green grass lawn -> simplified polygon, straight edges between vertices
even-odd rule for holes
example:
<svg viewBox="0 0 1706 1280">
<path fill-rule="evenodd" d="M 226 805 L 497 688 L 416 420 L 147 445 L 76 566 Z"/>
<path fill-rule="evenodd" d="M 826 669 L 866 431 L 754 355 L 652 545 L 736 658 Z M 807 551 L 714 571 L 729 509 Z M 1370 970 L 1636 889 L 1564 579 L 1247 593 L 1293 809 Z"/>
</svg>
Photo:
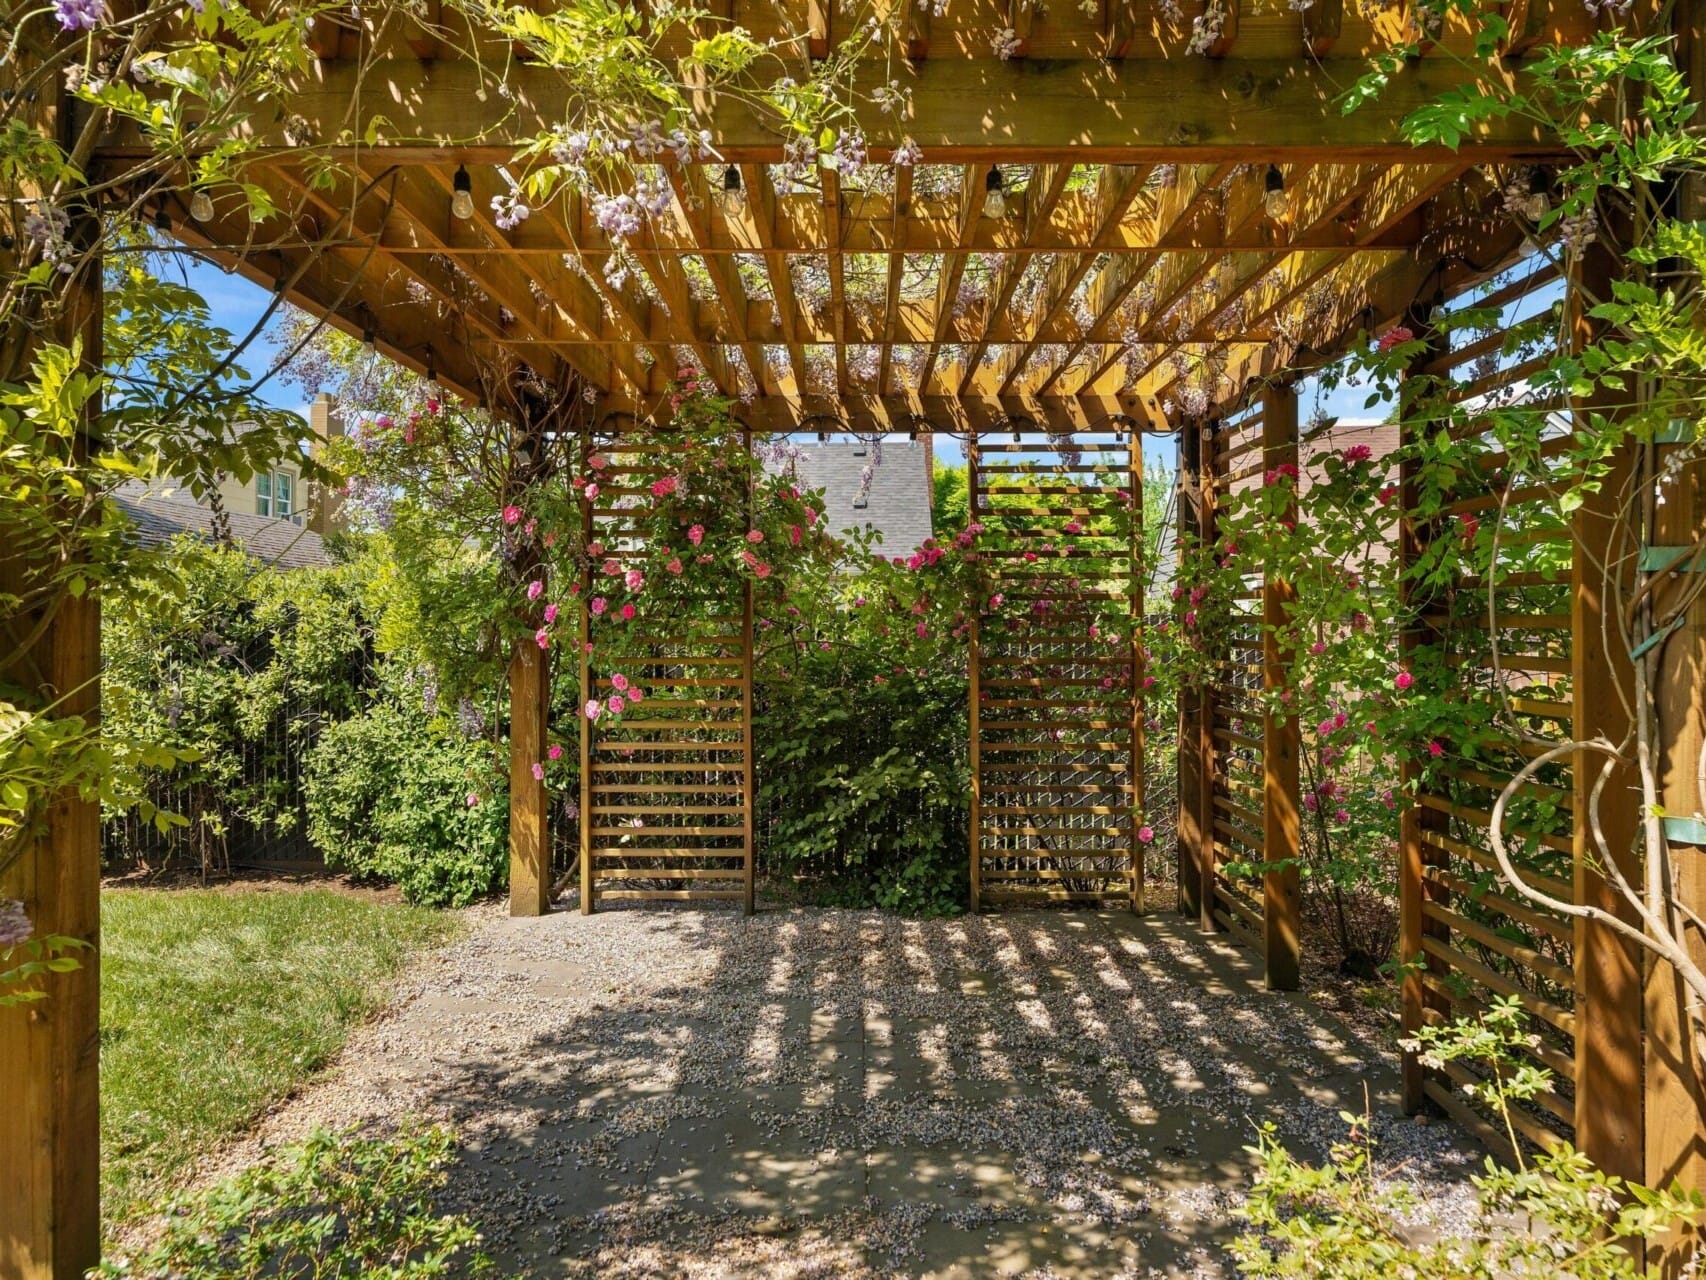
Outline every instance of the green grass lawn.
<svg viewBox="0 0 1706 1280">
<path fill-rule="evenodd" d="M 102 894 L 101 1045 L 103 1218 L 111 1227 L 160 1199 L 184 1166 L 319 1069 L 342 1045 L 350 1028 L 382 1003 L 388 982 L 411 952 L 454 936 L 462 924 L 452 915 L 319 889 L 282 890 L 121 889 Z"/>
</svg>

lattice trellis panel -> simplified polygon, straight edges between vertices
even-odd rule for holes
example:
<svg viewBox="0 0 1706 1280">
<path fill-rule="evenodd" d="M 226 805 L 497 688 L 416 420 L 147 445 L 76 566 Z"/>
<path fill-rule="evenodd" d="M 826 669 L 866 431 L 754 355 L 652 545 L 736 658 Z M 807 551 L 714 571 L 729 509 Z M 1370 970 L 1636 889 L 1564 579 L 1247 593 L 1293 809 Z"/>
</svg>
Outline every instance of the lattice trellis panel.
<svg viewBox="0 0 1706 1280">
<path fill-rule="evenodd" d="M 1061 438 L 1034 431 L 974 434 L 968 449 L 971 517 L 984 525 L 989 601 L 1002 600 L 976 621 L 971 647 L 972 885 L 973 906 L 1042 900 L 1142 904 L 1142 756 L 1140 530 L 1141 451 L 1135 436 L 1109 433 Z M 1107 624 L 1109 604 L 1118 610 L 1118 634 Z"/>
<path fill-rule="evenodd" d="M 754 903 L 752 720 L 752 607 L 749 593 L 717 602 L 720 610 L 683 609 L 667 620 L 625 623 L 613 612 L 595 619 L 583 610 L 581 701 L 594 697 L 607 706 L 618 676 L 645 695 L 619 718 L 581 719 L 582 781 L 581 899 L 583 912 L 616 900 L 738 900 L 750 913 Z M 667 446 L 654 444 L 605 449 L 612 462 L 603 472 L 598 504 L 585 510 L 589 525 L 614 555 L 633 538 L 634 511 L 665 467 Z M 621 659 L 606 658 L 599 642 L 624 626 L 650 626 L 643 639 L 626 638 Z"/>
<path fill-rule="evenodd" d="M 1561 414 L 1535 460 L 1514 459 L 1501 448 L 1485 418 L 1476 417 L 1459 437 L 1477 454 L 1475 468 L 1451 495 L 1438 519 L 1408 530 L 1406 554 L 1420 556 L 1430 540 L 1475 538 L 1500 525 L 1492 581 L 1464 578 L 1424 602 L 1423 626 L 1410 644 L 1443 647 L 1465 698 L 1506 707 L 1502 737 L 1451 751 L 1454 762 L 1419 784 L 1418 805 L 1406 815 L 1405 843 L 1421 882 L 1408 884 L 1414 923 L 1404 950 L 1421 953 L 1420 1012 L 1428 1023 L 1481 1013 L 1494 996 L 1518 997 L 1538 1039 L 1531 1056 L 1553 1076 L 1554 1086 L 1511 1114 L 1519 1135 L 1544 1145 L 1571 1133 L 1575 1120 L 1576 1038 L 1575 927 L 1498 883 L 1488 826 L 1498 794 L 1525 763 L 1572 736 L 1572 530 L 1550 476 L 1569 444 L 1568 420 Z M 1527 317 L 1549 312 L 1563 290 L 1556 272 L 1542 260 L 1525 264 L 1452 304 L 1486 313 L 1486 327 L 1455 332 L 1453 347 L 1422 367 L 1425 373 L 1449 380 L 1452 401 L 1475 410 L 1518 404 L 1537 412 L 1564 408 L 1538 399 L 1527 379 L 1550 358 L 1551 332 L 1514 344 L 1509 330 Z M 1508 828 L 1527 880 L 1556 898 L 1575 901 L 1570 760 L 1544 769 L 1516 803 Z M 1467 1064 L 1449 1063 L 1439 1075 L 1418 1076 L 1421 1090 L 1441 1107 L 1473 1124 L 1463 1088 L 1479 1078 Z M 1576 636 L 1576 644 L 1598 644 L 1598 636 Z"/>
<path fill-rule="evenodd" d="M 1212 913 L 1217 923 L 1260 951 L 1264 929 L 1261 865 L 1264 861 L 1264 717 L 1260 697 L 1263 686 L 1263 566 L 1252 561 L 1234 596 L 1224 604 L 1229 616 L 1224 649 L 1215 658 L 1216 681 L 1211 694 L 1212 794 Z M 1205 478 L 1214 506 L 1223 505 L 1230 496 L 1260 482 L 1265 469 L 1262 413 L 1259 405 L 1223 425 L 1206 440 Z"/>
</svg>

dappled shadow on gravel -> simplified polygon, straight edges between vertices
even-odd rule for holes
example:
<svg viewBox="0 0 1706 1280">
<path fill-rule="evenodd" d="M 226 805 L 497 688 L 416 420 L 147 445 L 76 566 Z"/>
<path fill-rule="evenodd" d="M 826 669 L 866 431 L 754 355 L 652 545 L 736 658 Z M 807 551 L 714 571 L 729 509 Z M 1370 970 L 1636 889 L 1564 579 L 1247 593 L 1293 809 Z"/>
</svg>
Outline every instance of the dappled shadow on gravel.
<svg viewBox="0 0 1706 1280">
<path fill-rule="evenodd" d="M 277 1118 L 283 1129 L 423 1114 L 452 1117 L 468 1145 L 445 1206 L 477 1214 L 506 1269 L 542 1276 L 1223 1276 L 1257 1126 L 1272 1121 L 1293 1147 L 1317 1156 L 1342 1132 L 1338 1111 L 1373 1106 L 1379 1140 L 1440 1221 L 1467 1215 L 1466 1176 L 1479 1156 L 1446 1126 L 1421 1127 L 1396 1115 L 1396 1074 L 1375 1048 L 1301 996 L 1264 992 L 1252 956 L 1169 915 L 1034 911 L 946 921 L 908 921 L 870 913 L 805 910 L 759 912 L 649 908 L 488 921 L 421 971 L 396 1010 L 354 1044 L 337 1076 Z"/>
</svg>

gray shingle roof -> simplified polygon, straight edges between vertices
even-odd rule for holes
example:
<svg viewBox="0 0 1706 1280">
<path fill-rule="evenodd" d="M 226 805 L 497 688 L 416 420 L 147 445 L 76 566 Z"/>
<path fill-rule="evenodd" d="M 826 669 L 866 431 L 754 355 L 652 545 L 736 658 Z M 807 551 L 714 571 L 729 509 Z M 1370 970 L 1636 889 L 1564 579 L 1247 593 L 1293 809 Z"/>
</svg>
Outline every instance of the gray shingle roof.
<svg viewBox="0 0 1706 1280">
<path fill-rule="evenodd" d="M 229 513 L 230 528 L 235 542 L 252 557 L 277 568 L 299 568 L 330 564 L 321 535 L 286 520 L 239 513 Z M 131 521 L 139 545 L 155 547 L 178 535 L 191 534 L 211 541 L 210 510 L 185 498 L 147 493 L 133 483 L 121 486 L 114 494 L 114 501 Z"/>
<path fill-rule="evenodd" d="M 773 473 L 791 471 L 802 489 L 822 489 L 825 498 L 827 528 L 833 533 L 869 527 L 882 534 L 881 550 L 886 556 L 908 555 L 933 535 L 931 504 L 932 481 L 927 469 L 929 451 L 917 441 L 887 441 L 879 446 L 845 442 L 789 444 L 784 458 L 766 458 L 765 467 Z M 860 507 L 861 479 L 868 465 L 871 469 L 871 483 Z"/>
</svg>

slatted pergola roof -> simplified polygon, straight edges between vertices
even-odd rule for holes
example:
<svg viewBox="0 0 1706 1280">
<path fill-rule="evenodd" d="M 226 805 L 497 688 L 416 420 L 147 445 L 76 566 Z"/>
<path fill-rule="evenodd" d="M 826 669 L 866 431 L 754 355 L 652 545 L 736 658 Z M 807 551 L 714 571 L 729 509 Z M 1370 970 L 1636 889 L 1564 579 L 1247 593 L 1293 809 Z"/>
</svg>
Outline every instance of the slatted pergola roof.
<svg viewBox="0 0 1706 1280">
<path fill-rule="evenodd" d="M 929 0 L 894 12 L 909 59 L 860 70 L 867 89 L 897 85 L 905 105 L 863 119 L 870 159 L 858 171 L 785 165 L 782 141 L 745 105 L 711 103 L 713 159 L 656 168 L 668 202 L 625 246 L 602 231 L 586 199 L 566 194 L 511 228 L 499 227 L 490 199 L 508 189 L 517 150 L 573 113 L 562 75 L 474 32 L 324 20 L 319 62 L 292 98 L 251 126 L 269 148 L 248 177 L 268 189 L 280 213 L 256 223 L 230 199 L 198 223 L 180 207 L 163 209 L 177 236 L 473 399 L 498 365 L 580 380 L 622 411 L 654 409 L 677 366 L 691 363 L 744 402 L 756 425 L 786 429 L 822 415 L 877 425 L 959 427 L 1019 412 L 1066 427 L 1125 413 L 1167 418 L 1233 399 L 1252 376 L 1324 347 L 1358 323 L 1394 316 L 1445 272 L 1482 271 L 1513 244 L 1488 205 L 1510 171 L 1556 153 L 1528 124 L 1491 126 L 1457 151 L 1415 149 L 1399 137 L 1404 112 L 1471 78 L 1450 28 L 1399 74 L 1377 104 L 1345 116 L 1334 102 L 1408 7 L 1230 3 L 1209 55 L 1187 51 L 1199 6 L 1121 0 L 1043 10 L 1023 0 L 930 8 Z M 855 21 L 809 0 L 735 4 L 721 13 L 756 33 L 828 51 Z M 458 168 L 470 176 L 473 216 L 449 212 Z M 1515 25 L 1530 40 L 1553 31 L 1519 2 Z M 106 151 L 115 159 L 142 153 L 142 143 L 115 136 Z M 923 151 L 916 166 L 888 163 L 907 139 Z M 506 92 L 470 49 L 502 61 Z M 1473 75 L 1520 75 L 1516 56 Z M 1266 197 L 1277 182 L 1288 207 L 1276 218 Z"/>
</svg>

